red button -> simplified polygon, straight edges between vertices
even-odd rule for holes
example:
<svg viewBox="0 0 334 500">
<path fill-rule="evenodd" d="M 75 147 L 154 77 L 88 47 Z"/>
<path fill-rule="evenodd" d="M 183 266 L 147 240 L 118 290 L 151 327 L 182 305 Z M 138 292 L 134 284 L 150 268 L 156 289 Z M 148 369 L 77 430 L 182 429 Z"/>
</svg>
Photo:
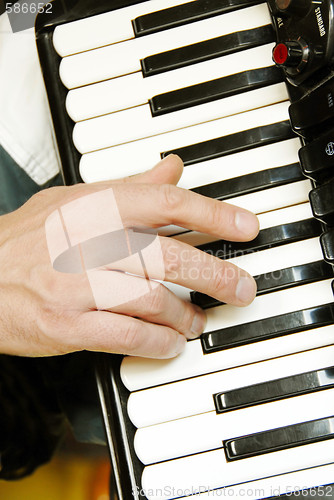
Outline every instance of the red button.
<svg viewBox="0 0 334 500">
<path fill-rule="evenodd" d="M 273 59 L 275 63 L 280 65 L 284 64 L 287 60 L 288 56 L 288 50 L 287 46 L 283 43 L 277 44 L 273 51 Z"/>
</svg>

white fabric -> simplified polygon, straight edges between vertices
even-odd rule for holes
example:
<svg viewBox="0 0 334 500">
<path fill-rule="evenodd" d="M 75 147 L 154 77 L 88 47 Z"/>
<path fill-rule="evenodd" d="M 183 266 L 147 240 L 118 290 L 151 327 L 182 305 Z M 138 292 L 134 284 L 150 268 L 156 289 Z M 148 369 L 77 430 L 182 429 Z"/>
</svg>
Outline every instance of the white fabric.
<svg viewBox="0 0 334 500">
<path fill-rule="evenodd" d="M 0 143 L 12 157 L 27 173 L 37 184 L 41 185 L 56 175 L 59 169 L 56 152 L 53 142 L 51 121 L 45 89 L 39 64 L 33 29 L 27 30 L 13 34 L 10 25 L 7 14 L 3 14 L 0 18 Z"/>
</svg>

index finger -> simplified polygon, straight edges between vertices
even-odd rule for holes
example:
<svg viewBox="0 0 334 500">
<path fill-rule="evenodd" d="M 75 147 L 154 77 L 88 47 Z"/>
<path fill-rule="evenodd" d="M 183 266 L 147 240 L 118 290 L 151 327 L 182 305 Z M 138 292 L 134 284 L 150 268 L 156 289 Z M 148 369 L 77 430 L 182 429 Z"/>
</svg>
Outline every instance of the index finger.
<svg viewBox="0 0 334 500">
<path fill-rule="evenodd" d="M 122 219 L 125 226 L 130 226 L 134 225 L 156 227 L 173 224 L 191 230 L 207 233 L 219 238 L 223 238 L 232 241 L 247 241 L 252 239 L 258 234 L 259 226 L 257 217 L 252 213 L 246 210 L 224 202 L 202 196 L 198 194 L 169 184 L 155 185 L 145 185 L 135 186 L 127 185 L 126 190 L 115 186 L 115 194 Z"/>
</svg>

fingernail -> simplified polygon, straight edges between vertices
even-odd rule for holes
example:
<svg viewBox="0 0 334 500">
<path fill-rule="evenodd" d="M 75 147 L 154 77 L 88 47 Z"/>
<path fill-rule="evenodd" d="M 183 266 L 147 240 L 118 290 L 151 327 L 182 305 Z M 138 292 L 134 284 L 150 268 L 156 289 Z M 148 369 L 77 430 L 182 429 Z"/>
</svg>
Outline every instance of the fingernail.
<svg viewBox="0 0 334 500">
<path fill-rule="evenodd" d="M 259 223 L 257 217 L 253 214 L 249 212 L 237 211 L 235 218 L 235 224 L 237 229 L 247 237 L 255 237 L 259 230 Z"/>
<path fill-rule="evenodd" d="M 246 305 L 253 301 L 255 297 L 256 293 L 256 283 L 255 281 L 252 277 L 244 276 L 239 279 L 236 289 L 236 296 L 238 300 Z"/>
<path fill-rule="evenodd" d="M 206 323 L 206 316 L 204 312 L 198 307 L 199 308 L 196 307 L 197 312 L 194 316 L 193 321 L 191 327 L 191 333 L 196 337 L 203 333 Z"/>
<path fill-rule="evenodd" d="M 159 162 L 159 164 L 161 164 L 168 161 L 174 156 L 177 156 L 175 155 L 171 153 L 172 154 L 168 154 L 168 155 L 163 157 Z"/>
</svg>

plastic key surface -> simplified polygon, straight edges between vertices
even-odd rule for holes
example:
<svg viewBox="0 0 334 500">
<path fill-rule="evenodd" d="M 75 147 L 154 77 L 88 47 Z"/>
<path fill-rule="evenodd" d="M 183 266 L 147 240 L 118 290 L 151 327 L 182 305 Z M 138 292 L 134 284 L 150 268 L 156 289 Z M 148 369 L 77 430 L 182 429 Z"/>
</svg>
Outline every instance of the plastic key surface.
<svg viewBox="0 0 334 500">
<path fill-rule="evenodd" d="M 261 230 L 256 238 L 249 242 L 230 242 L 222 240 L 197 246 L 200 250 L 205 251 L 217 257 L 225 259 L 240 255 L 240 252 L 245 253 L 263 249 L 281 245 L 286 243 L 314 237 L 315 236 L 320 236 L 322 229 L 321 224 L 316 220 L 311 218 L 271 227 Z"/>
<path fill-rule="evenodd" d="M 328 224 L 333 227 L 334 221 L 334 178 L 328 181 L 312 190 L 309 195 L 311 205 L 314 216 L 315 217 Z"/>
<path fill-rule="evenodd" d="M 330 264 L 334 265 L 334 229 L 325 232 L 321 235 L 320 240 L 321 245 L 324 257 L 325 260 Z"/>
<path fill-rule="evenodd" d="M 321 181 L 332 176 L 334 172 L 334 130 L 332 129 L 308 143 L 300 149 L 299 154 L 302 169 L 305 175 L 317 181 Z"/>
<path fill-rule="evenodd" d="M 274 41 L 274 32 L 271 25 L 266 25 L 256 28 L 232 33 L 214 38 L 210 37 L 210 39 L 164 52 L 154 54 L 141 59 L 141 66 L 143 74 L 146 77 L 181 67 L 200 62 L 250 48 L 260 45 L 270 43 Z"/>
<path fill-rule="evenodd" d="M 263 453 L 268 453 L 276 450 L 280 450 L 300 445 L 334 438 L 334 416 L 322 419 L 298 424 L 260 433 L 231 440 L 224 441 L 224 445 L 228 460 L 234 460 L 248 457 Z"/>
<path fill-rule="evenodd" d="M 165 29 L 169 29 L 184 24 L 228 12 L 259 3 L 262 0 L 198 0 L 195 2 L 191 2 L 183 4 L 179 6 L 148 14 L 138 17 L 132 21 L 134 32 L 137 37 L 150 34 Z"/>
<path fill-rule="evenodd" d="M 291 104 L 289 111 L 292 127 L 298 133 L 306 137 L 317 135 L 319 130 L 319 126 L 325 126 L 329 120 L 333 119 L 334 113 L 334 77 L 327 81 L 327 82 L 299 100 Z"/>
<path fill-rule="evenodd" d="M 267 67 L 246 71 L 229 76 L 213 80 L 154 96 L 149 101 L 151 112 L 153 117 L 159 116 L 163 114 L 184 109 L 188 107 L 202 104 L 219 99 L 225 98 L 278 83 L 282 82 L 282 74 L 278 68 L 274 66 Z"/>
<path fill-rule="evenodd" d="M 302 394 L 310 393 L 319 390 L 334 387 L 334 366 L 319 370 L 311 371 L 258 384 L 250 385 L 233 390 L 214 394 L 214 402 L 217 413 L 221 413 L 262 403 Z"/>
<path fill-rule="evenodd" d="M 201 338 L 204 353 L 215 352 L 222 349 L 226 349 L 237 346 L 260 341 L 271 338 L 286 335 L 311 328 L 328 325 L 334 322 L 334 303 L 330 303 L 319 306 L 291 312 L 267 318 L 222 329 L 203 334 Z"/>
<path fill-rule="evenodd" d="M 192 191 L 202 195 L 222 200 L 235 196 L 262 190 L 263 189 L 298 181 L 303 179 L 303 175 L 301 171 L 298 163 L 290 165 L 287 165 L 280 167 L 238 177 L 207 185 L 192 189 Z"/>
<path fill-rule="evenodd" d="M 162 158 L 172 153 L 181 157 L 185 166 L 190 165 L 194 163 L 232 154 L 256 147 L 295 137 L 288 121 L 283 122 L 266 125 L 221 137 L 216 138 L 208 141 L 198 143 L 178 149 L 166 151 L 161 154 Z"/>
<path fill-rule="evenodd" d="M 214 411 L 215 407 L 213 394 L 227 394 L 223 407 L 241 404 L 248 406 L 258 406 L 259 399 L 269 397 L 277 397 L 270 385 L 268 389 L 258 393 L 252 389 L 254 385 L 267 388 L 266 384 L 285 378 L 289 378 L 305 374 L 305 370 L 314 371 L 320 371 L 332 366 L 334 345 L 324 347 L 277 358 L 264 360 L 260 363 L 255 363 L 222 370 L 201 376 L 177 381 L 172 384 L 165 384 L 131 393 L 128 400 L 127 409 L 130 420 L 136 427 L 140 428 Z M 290 393 L 283 393 L 277 399 L 286 399 Z M 255 410 L 260 416 L 261 406 Z M 229 412 L 231 419 L 237 414 Z M 324 415 L 311 416 L 317 418 Z M 263 411 L 266 406 L 262 406 Z M 248 433 L 243 430 L 243 434 Z"/>
</svg>

